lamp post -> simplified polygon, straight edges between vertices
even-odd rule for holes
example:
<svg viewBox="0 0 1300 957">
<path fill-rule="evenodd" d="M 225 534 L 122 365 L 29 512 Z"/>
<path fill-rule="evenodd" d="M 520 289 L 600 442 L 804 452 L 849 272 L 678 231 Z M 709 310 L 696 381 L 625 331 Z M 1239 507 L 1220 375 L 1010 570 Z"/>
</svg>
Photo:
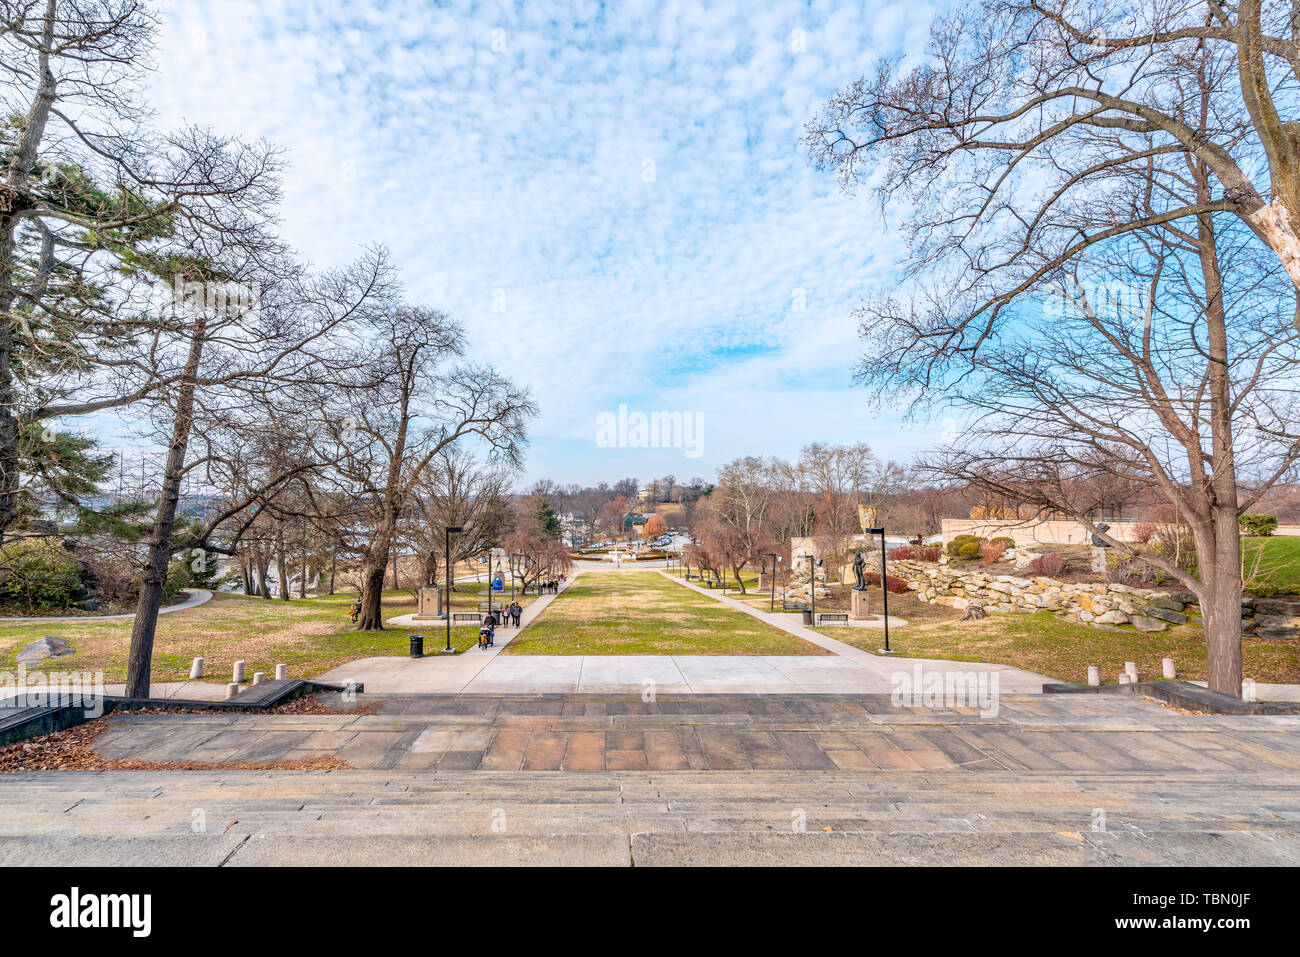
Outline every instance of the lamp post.
<svg viewBox="0 0 1300 957">
<path fill-rule="evenodd" d="M 810 610 L 814 627 L 816 623 L 815 604 L 815 588 L 816 586 L 815 577 L 816 567 L 823 565 L 823 560 L 819 558 L 815 559 L 810 553 L 809 557 L 810 565 Z"/>
<path fill-rule="evenodd" d="M 780 556 L 775 553 L 765 553 L 765 557 L 769 557 L 773 558 L 772 580 L 770 584 L 771 589 L 770 604 L 770 612 L 774 612 L 775 581 L 777 573 L 777 564 L 782 560 Z"/>
<path fill-rule="evenodd" d="M 446 644 L 442 654 L 454 654 L 450 641 L 452 616 L 451 603 L 451 596 L 453 584 L 453 572 L 450 549 L 450 537 L 452 533 L 459 533 L 463 531 L 463 527 L 457 526 L 446 526 L 445 531 L 446 596 Z"/>
<path fill-rule="evenodd" d="M 864 528 L 864 533 L 870 535 L 879 534 L 881 542 L 881 577 L 884 630 L 884 637 L 885 641 L 884 648 L 879 652 L 887 655 L 894 654 L 889 645 L 888 600 L 885 529 L 881 526 Z"/>
</svg>

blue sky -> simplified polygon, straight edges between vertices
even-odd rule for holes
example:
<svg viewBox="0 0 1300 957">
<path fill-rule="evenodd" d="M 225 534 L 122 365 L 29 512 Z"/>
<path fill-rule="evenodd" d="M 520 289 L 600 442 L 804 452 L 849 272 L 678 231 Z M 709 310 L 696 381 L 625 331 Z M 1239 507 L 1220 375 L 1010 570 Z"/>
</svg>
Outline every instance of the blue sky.
<svg viewBox="0 0 1300 957">
<path fill-rule="evenodd" d="M 160 126 L 189 122 L 282 144 L 290 164 L 283 209 L 285 238 L 317 265 L 343 264 L 372 240 L 389 245 L 411 300 L 448 309 L 471 329 L 474 352 L 532 389 L 542 410 L 533 427 L 526 477 L 585 483 L 631 475 L 711 476 L 716 466 L 743 453 L 792 456 L 808 441 L 868 441 L 885 457 L 904 458 L 937 442 L 943 423 L 914 426 L 872 412 L 849 378 L 858 349 L 851 312 L 860 297 L 891 282 L 901 247 L 870 196 L 844 197 L 831 176 L 811 169 L 799 140 L 803 123 L 827 96 L 865 71 L 877 55 L 920 54 L 935 6 L 929 4 L 715 3 L 438 4 L 407 2 L 314 4 L 268 0 L 187 0 L 166 7 L 153 94 Z M 682 449 L 604 448 L 595 442 L 597 416 L 622 404 L 633 410 L 690 412 L 701 416 L 701 457 L 686 458 Z"/>
</svg>

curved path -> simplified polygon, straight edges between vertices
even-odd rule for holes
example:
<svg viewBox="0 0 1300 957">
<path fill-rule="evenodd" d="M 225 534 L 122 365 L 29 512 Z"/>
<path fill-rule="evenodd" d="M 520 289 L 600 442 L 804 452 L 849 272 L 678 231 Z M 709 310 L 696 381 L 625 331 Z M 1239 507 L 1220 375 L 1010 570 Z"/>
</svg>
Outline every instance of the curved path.
<svg viewBox="0 0 1300 957">
<path fill-rule="evenodd" d="M 78 623 L 134 619 L 135 613 L 124 614 L 97 616 L 92 615 L 61 617 L 22 617 L 0 618 L 1 623 Z M 187 589 L 188 598 L 181 602 L 160 608 L 158 614 L 165 614 L 198 606 L 212 599 L 213 591 L 201 589 Z"/>
</svg>

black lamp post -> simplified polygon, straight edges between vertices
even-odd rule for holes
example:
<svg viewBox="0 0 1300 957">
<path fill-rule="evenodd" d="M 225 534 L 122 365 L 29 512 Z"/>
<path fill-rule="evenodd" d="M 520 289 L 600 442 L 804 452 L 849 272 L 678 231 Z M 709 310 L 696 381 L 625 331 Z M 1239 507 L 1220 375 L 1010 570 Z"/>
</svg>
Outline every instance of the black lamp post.
<svg viewBox="0 0 1300 957">
<path fill-rule="evenodd" d="M 773 558 L 772 580 L 770 584 L 771 588 L 770 605 L 770 612 L 774 612 L 774 604 L 775 582 L 777 571 L 777 563 L 781 561 L 781 557 L 775 553 L 765 553 L 765 556 Z"/>
<path fill-rule="evenodd" d="M 884 648 L 879 650 L 883 654 L 894 654 L 889 644 L 887 566 L 886 565 L 886 551 L 885 530 L 883 526 L 876 528 L 864 528 L 864 533 L 870 535 L 879 534 L 881 542 L 881 579 L 884 622 L 884 637 L 885 641 Z"/>
<path fill-rule="evenodd" d="M 455 653 L 450 642 L 452 617 L 451 602 L 451 596 L 453 584 L 453 573 L 450 549 L 450 537 L 452 533 L 459 533 L 463 531 L 463 527 L 457 526 L 446 526 L 445 531 L 446 596 L 446 644 L 442 653 L 447 654 Z"/>
<path fill-rule="evenodd" d="M 816 567 L 823 565 L 823 560 L 819 558 L 814 559 L 810 553 L 809 557 L 810 565 L 810 611 L 812 618 L 812 622 L 815 626 L 816 622 L 815 605 L 815 589 L 816 585 L 815 578 Z"/>
</svg>

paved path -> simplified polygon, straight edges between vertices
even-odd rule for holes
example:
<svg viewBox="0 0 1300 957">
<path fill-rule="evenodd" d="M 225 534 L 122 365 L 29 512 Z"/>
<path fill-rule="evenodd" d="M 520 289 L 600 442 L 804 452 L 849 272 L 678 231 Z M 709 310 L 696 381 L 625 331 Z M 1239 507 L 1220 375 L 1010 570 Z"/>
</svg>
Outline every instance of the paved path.
<svg viewBox="0 0 1300 957">
<path fill-rule="evenodd" d="M 1140 699 L 1116 696 L 1003 696 L 997 718 L 981 718 L 970 710 L 894 707 L 887 697 L 663 696 L 653 702 L 614 696 L 366 696 L 379 712 L 371 715 L 124 715 L 111 717 L 97 744 L 101 754 L 155 760 L 255 760 L 334 753 L 359 769 L 333 772 L 235 771 L 44 772 L 3 775 L 0 790 L 0 865 L 55 864 L 359 865 L 364 864 L 846 864 L 1150 864 L 1271 866 L 1300 864 L 1300 717 L 1188 717 Z"/>
<path fill-rule="evenodd" d="M 386 656 L 357 659 L 319 675 L 316 679 L 327 683 L 344 684 L 350 681 L 360 683 L 369 692 L 406 692 L 451 693 L 461 691 L 498 657 L 502 649 L 531 623 L 558 595 L 548 594 L 540 596 L 522 610 L 520 628 L 498 626 L 494 635 L 494 647 L 484 650 L 473 648 L 458 655 L 439 655 L 438 650 L 444 646 L 445 621 L 431 621 L 417 623 L 426 627 L 425 645 L 426 657 L 419 659 Z M 576 570 L 558 590 L 561 595 L 580 575 Z"/>
<path fill-rule="evenodd" d="M 134 619 L 135 613 L 111 615 L 92 615 L 61 617 L 20 617 L 0 618 L 0 622 L 29 623 L 91 623 L 102 621 Z M 212 599 L 213 591 L 201 589 L 187 589 L 187 597 L 184 601 L 160 608 L 157 614 L 165 614 L 198 606 Z"/>
</svg>

